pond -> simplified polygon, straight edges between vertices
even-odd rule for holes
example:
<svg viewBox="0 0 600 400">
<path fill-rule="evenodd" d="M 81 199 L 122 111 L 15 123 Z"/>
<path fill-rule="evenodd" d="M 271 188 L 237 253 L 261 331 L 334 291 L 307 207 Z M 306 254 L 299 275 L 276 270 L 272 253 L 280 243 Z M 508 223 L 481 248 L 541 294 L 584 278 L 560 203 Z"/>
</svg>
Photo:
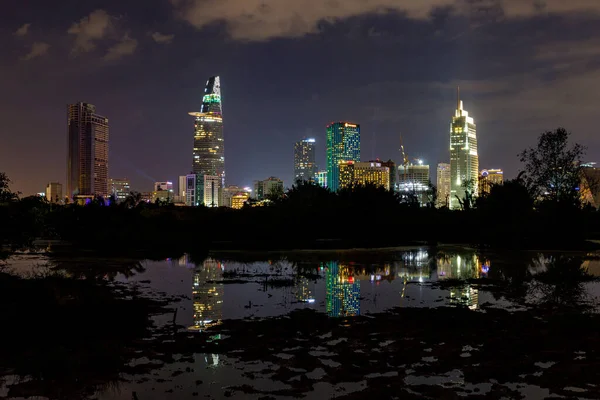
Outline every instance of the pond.
<svg viewBox="0 0 600 400">
<path fill-rule="evenodd" d="M 468 395 L 540 398 L 559 392 L 566 396 L 589 392 L 593 386 L 551 385 L 541 378 L 566 366 L 536 354 L 527 373 L 516 373 L 503 383 L 491 371 L 500 370 L 511 363 L 495 362 L 496 352 L 469 364 L 464 363 L 487 351 L 486 344 L 493 339 L 478 336 L 486 325 L 503 321 L 507 325 L 541 318 L 549 310 L 568 308 L 567 314 L 596 315 L 600 285 L 594 278 L 600 273 L 600 258 L 595 254 L 576 252 L 484 252 L 462 248 L 423 248 L 327 252 L 215 253 L 197 262 L 189 255 L 174 259 L 141 261 L 23 254 L 9 258 L 7 270 L 24 276 L 58 270 L 69 277 L 95 279 L 135 289 L 151 297 L 169 299 L 169 311 L 152 315 L 161 349 L 156 354 L 171 353 L 168 361 L 143 350 L 128 360 L 128 368 L 145 367 L 143 373 L 121 373 L 119 381 L 90 394 L 93 399 L 144 399 L 181 398 L 285 398 L 293 397 L 324 398 L 338 397 L 363 398 L 376 386 L 396 391 L 398 396 Z M 458 337 L 450 325 L 437 326 L 434 319 L 463 321 L 467 325 Z M 0 397 L 9 395 L 11 385 L 28 377 L 8 375 L 0 389 Z M 487 362 L 490 376 L 472 378 L 473 370 Z M 164 350 L 178 340 L 195 343 L 192 347 Z M 176 339 L 164 340 L 164 330 L 176 324 Z M 362 360 L 359 376 L 352 368 L 355 363 L 347 352 Z M 590 362 L 589 354 L 582 353 L 578 356 Z M 473 340 L 456 342 L 472 335 Z M 430 336 L 437 330 L 440 336 Z"/>
</svg>

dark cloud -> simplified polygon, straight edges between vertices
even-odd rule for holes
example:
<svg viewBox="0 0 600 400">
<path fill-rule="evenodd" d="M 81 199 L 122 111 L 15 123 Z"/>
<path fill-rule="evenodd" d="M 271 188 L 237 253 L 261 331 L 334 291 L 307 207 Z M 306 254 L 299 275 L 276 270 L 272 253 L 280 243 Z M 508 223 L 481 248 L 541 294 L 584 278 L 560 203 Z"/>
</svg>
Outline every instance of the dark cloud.
<svg viewBox="0 0 600 400">
<path fill-rule="evenodd" d="M 51 46 L 47 43 L 41 42 L 34 42 L 29 53 L 23 57 L 23 60 L 31 60 L 31 59 L 45 55 L 48 51 L 50 47 Z"/>
</svg>

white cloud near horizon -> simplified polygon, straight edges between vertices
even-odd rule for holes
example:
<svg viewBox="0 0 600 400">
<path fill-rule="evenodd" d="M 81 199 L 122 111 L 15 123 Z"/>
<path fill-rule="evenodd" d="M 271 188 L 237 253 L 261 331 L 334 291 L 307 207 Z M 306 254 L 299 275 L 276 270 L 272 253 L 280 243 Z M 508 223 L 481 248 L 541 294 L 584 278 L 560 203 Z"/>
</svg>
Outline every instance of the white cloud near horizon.
<svg viewBox="0 0 600 400">
<path fill-rule="evenodd" d="M 173 40 L 175 36 L 174 34 L 163 34 L 159 32 L 153 32 L 151 35 L 152 39 L 157 43 L 162 44 L 170 44 Z"/>
</svg>

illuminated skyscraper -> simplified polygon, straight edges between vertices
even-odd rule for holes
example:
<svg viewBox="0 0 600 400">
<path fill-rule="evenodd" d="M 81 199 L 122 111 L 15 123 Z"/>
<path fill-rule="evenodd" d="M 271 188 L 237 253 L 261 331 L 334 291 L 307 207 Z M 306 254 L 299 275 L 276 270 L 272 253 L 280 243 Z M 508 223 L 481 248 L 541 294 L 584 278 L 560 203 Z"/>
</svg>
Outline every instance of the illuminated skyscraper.
<svg viewBox="0 0 600 400">
<path fill-rule="evenodd" d="M 74 196 L 90 196 L 95 195 L 109 197 L 108 172 L 109 132 L 108 118 L 96 114 L 96 106 L 86 103 L 80 102 L 68 106 L 68 140 L 67 191 L 66 195 L 70 198 Z"/>
<path fill-rule="evenodd" d="M 198 177 L 196 186 L 197 194 L 197 199 L 204 199 L 203 191 L 204 175 L 218 176 L 221 181 L 220 187 L 224 187 L 225 175 L 224 142 L 220 79 L 218 76 L 213 76 L 207 81 L 205 89 L 200 112 L 191 112 L 188 114 L 195 117 L 195 126 L 193 157 L 193 173 Z"/>
<path fill-rule="evenodd" d="M 307 139 L 303 139 L 295 143 L 294 150 L 294 183 L 301 181 L 314 181 L 317 170 L 315 159 L 315 138 L 309 138 Z"/>
<path fill-rule="evenodd" d="M 429 165 L 424 164 L 422 160 L 417 160 L 419 161 L 415 164 L 410 163 L 406 165 L 402 165 L 398 167 L 398 192 L 410 195 L 414 195 L 420 204 L 424 206 L 429 201 L 428 196 L 429 190 L 430 176 Z"/>
<path fill-rule="evenodd" d="M 337 191 L 340 185 L 339 178 L 339 166 L 340 162 L 349 161 L 360 162 L 360 125 L 347 122 L 335 122 L 327 126 L 327 172 L 328 188 L 333 191 Z"/>
<path fill-rule="evenodd" d="M 451 178 L 451 172 L 450 164 L 446 163 L 439 163 L 437 167 L 437 197 L 438 207 L 449 207 L 450 188 Z"/>
<path fill-rule="evenodd" d="M 450 155 L 451 177 L 450 200 L 450 208 L 455 209 L 460 208 L 459 199 L 464 198 L 465 192 L 465 185 L 469 184 L 473 185 L 471 189 L 475 196 L 478 192 L 478 175 L 479 169 L 476 130 L 476 126 L 473 118 L 469 116 L 467 111 L 463 109 L 463 102 L 460 100 L 459 91 L 457 91 L 457 108 L 453 117 L 450 130 Z"/>
<path fill-rule="evenodd" d="M 503 171 L 500 169 L 491 169 L 487 170 L 483 169 L 478 177 L 479 181 L 479 195 L 485 195 L 490 193 L 491 187 L 495 185 L 499 185 L 503 184 Z"/>
<path fill-rule="evenodd" d="M 387 191 L 391 188 L 389 187 L 390 179 L 390 171 L 389 167 L 383 166 L 381 162 L 361 162 L 348 161 L 339 163 L 339 189 L 345 188 L 355 185 L 359 185 L 363 186 L 368 185 L 372 185 L 384 187 Z"/>
<path fill-rule="evenodd" d="M 62 191 L 62 184 L 55 182 L 50 182 L 47 186 L 45 192 L 45 197 L 48 202 L 53 203 L 64 203 Z"/>
</svg>

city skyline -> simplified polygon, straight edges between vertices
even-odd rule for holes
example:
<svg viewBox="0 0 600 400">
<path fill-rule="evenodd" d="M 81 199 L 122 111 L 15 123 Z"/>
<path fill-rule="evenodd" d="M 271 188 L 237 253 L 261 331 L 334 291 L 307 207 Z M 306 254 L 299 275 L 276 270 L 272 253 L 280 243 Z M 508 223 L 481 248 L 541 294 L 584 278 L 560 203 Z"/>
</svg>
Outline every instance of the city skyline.
<svg viewBox="0 0 600 400">
<path fill-rule="evenodd" d="M 454 107 L 453 88 L 460 84 L 468 111 L 476 117 L 480 134 L 479 151 L 482 165 L 504 169 L 506 178 L 515 177 L 521 166 L 515 154 L 534 144 L 538 134 L 562 125 L 574 133 L 573 140 L 588 146 L 587 161 L 600 159 L 600 140 L 595 133 L 595 111 L 600 105 L 600 69 L 596 67 L 600 6 L 578 2 L 562 7 L 555 1 L 545 1 L 543 7 L 533 8 L 533 1 L 506 1 L 492 9 L 475 7 L 479 1 L 469 2 L 470 8 L 451 10 L 420 5 L 417 13 L 415 2 L 397 1 L 380 13 L 371 5 L 320 7 L 314 12 L 293 8 L 302 24 L 292 24 L 290 15 L 259 15 L 264 24 L 251 28 L 233 17 L 239 8 L 231 3 L 219 26 L 213 13 L 199 25 L 196 14 L 169 3 L 150 0 L 148 10 L 109 0 L 97 6 L 74 2 L 59 13 L 45 1 L 32 0 L 27 7 L 15 2 L 1 14 L 0 42 L 7 52 L 0 63 L 4 127 L 0 149 L 1 168 L 13 181 L 12 187 L 25 195 L 41 192 L 48 182 L 61 182 L 65 188 L 67 140 L 64 136 L 64 106 L 80 99 L 93 103 L 111 122 L 110 175 L 128 178 L 135 190 L 148 190 L 154 181 L 173 179 L 190 171 L 190 118 L 185 113 L 196 108 L 207 77 L 219 74 L 226 84 L 227 181 L 249 187 L 253 180 L 275 175 L 283 179 L 288 187 L 293 180 L 289 157 L 290 145 L 304 136 L 316 138 L 318 166 L 324 166 L 325 125 L 332 120 L 349 120 L 361 123 L 363 159 L 398 160 L 398 135 L 402 133 L 408 154 L 433 166 L 446 161 L 448 117 Z M 337 64 L 323 61 L 345 57 L 356 54 L 351 63 Z"/>
</svg>

